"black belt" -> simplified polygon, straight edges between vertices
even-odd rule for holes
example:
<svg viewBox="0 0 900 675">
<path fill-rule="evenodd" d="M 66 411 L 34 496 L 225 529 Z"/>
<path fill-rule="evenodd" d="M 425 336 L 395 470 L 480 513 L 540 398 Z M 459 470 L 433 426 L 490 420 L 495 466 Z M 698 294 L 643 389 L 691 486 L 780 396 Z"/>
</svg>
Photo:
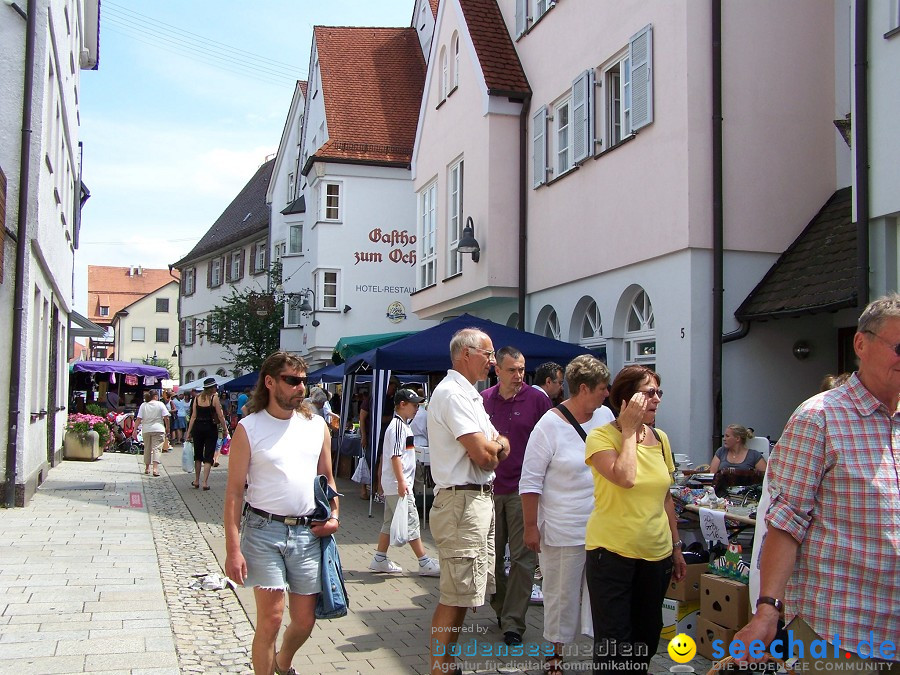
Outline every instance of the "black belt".
<svg viewBox="0 0 900 675">
<path fill-rule="evenodd" d="M 309 516 L 303 516 L 295 517 L 276 515 L 250 505 L 246 503 L 245 507 L 245 511 L 249 510 L 254 513 L 268 519 L 283 523 L 290 526 L 299 525 L 310 525 L 314 520 Z"/>
<path fill-rule="evenodd" d="M 451 486 L 450 489 L 457 490 L 478 491 L 484 493 L 493 493 L 493 483 L 483 484 L 478 484 L 471 483 L 467 484 Z"/>
</svg>

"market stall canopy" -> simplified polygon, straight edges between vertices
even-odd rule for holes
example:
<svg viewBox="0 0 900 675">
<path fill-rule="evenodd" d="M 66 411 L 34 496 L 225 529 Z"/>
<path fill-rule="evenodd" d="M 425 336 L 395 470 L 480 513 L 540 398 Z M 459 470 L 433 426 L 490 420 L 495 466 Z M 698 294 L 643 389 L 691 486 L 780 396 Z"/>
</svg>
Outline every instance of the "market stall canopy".
<svg viewBox="0 0 900 675">
<path fill-rule="evenodd" d="M 156 366 L 119 361 L 77 361 L 70 368 L 71 372 L 76 373 L 80 372 L 97 373 L 111 373 L 161 378 L 168 378 L 168 371 L 164 368 Z"/>
<path fill-rule="evenodd" d="M 370 369 L 393 370 L 407 372 L 425 372 L 448 370 L 451 366 L 449 351 L 450 340 L 457 331 L 470 327 L 480 329 L 490 336 L 495 350 L 507 346 L 514 346 L 522 352 L 526 359 L 526 370 L 533 373 L 541 363 L 550 361 L 558 363 L 564 368 L 571 359 L 582 354 L 592 354 L 591 350 L 581 346 L 526 332 L 467 314 L 458 317 L 348 359 L 346 366 L 347 371 L 362 371 Z"/>
<path fill-rule="evenodd" d="M 374 334 L 346 337 L 341 338 L 334 347 L 332 361 L 336 364 L 340 364 L 359 354 L 363 353 L 375 348 L 415 334 L 415 332 L 398 332 L 378 334 Z"/>
<path fill-rule="evenodd" d="M 221 386 L 232 381 L 234 378 L 215 374 L 213 375 L 208 375 L 192 381 L 180 384 L 177 391 L 186 392 L 198 388 L 202 388 L 204 380 L 212 377 L 216 380 L 217 386 Z"/>
<path fill-rule="evenodd" d="M 342 382 L 345 374 L 345 364 L 338 364 L 321 368 L 311 372 L 308 375 L 308 381 L 310 385 L 321 382 L 332 383 Z M 426 375 L 405 373 L 393 373 L 402 383 L 426 383 L 428 379 Z M 366 375 L 360 375 L 356 381 L 359 382 L 370 382 L 372 378 Z"/>
<path fill-rule="evenodd" d="M 242 390 L 255 387 L 259 377 L 259 371 L 255 371 L 230 380 L 230 381 L 221 386 L 225 392 L 237 391 L 242 391 Z"/>
</svg>

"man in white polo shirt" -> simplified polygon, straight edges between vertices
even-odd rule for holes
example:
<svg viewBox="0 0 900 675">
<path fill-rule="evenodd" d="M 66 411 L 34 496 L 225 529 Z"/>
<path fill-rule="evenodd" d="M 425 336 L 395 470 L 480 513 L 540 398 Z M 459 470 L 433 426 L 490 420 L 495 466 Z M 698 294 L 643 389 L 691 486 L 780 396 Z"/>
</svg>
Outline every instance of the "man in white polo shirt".
<svg viewBox="0 0 900 675">
<path fill-rule="evenodd" d="M 436 487 L 436 494 L 430 514 L 430 528 L 440 556 L 440 599 L 433 616 L 431 629 L 432 673 L 454 673 L 450 646 L 456 642 L 468 608 L 481 606 L 494 590 L 494 514 L 492 488 L 495 467 L 509 455 L 509 442 L 496 431 L 485 411 L 482 398 L 473 385 L 486 378 L 495 359 L 491 338 L 479 329 L 468 328 L 456 332 L 450 344 L 452 368 L 434 391 L 428 409 L 428 430 L 432 474 Z"/>
</svg>

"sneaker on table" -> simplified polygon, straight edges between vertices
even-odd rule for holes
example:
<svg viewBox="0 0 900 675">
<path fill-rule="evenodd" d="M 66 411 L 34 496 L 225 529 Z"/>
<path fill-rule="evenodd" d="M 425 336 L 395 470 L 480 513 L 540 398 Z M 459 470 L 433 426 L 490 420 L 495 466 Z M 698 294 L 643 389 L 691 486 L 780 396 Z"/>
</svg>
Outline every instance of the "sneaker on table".
<svg viewBox="0 0 900 675">
<path fill-rule="evenodd" d="M 440 577 L 440 569 L 439 562 L 433 558 L 429 558 L 424 564 L 420 563 L 418 572 L 420 576 Z"/>
<path fill-rule="evenodd" d="M 403 568 L 399 565 L 387 558 L 381 561 L 375 560 L 374 557 L 367 568 L 371 571 L 381 573 L 399 573 L 403 572 Z"/>
</svg>

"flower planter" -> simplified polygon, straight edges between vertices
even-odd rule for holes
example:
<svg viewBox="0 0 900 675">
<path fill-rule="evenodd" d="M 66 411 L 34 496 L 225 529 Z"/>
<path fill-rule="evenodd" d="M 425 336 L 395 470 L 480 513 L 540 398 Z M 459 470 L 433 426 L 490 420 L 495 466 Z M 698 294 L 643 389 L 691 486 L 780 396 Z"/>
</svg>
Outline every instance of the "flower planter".
<svg viewBox="0 0 900 675">
<path fill-rule="evenodd" d="M 91 461 L 99 458 L 102 452 L 99 446 L 99 435 L 94 429 L 82 434 L 70 431 L 65 434 L 64 441 L 64 458 L 67 460 L 84 460 Z"/>
</svg>

